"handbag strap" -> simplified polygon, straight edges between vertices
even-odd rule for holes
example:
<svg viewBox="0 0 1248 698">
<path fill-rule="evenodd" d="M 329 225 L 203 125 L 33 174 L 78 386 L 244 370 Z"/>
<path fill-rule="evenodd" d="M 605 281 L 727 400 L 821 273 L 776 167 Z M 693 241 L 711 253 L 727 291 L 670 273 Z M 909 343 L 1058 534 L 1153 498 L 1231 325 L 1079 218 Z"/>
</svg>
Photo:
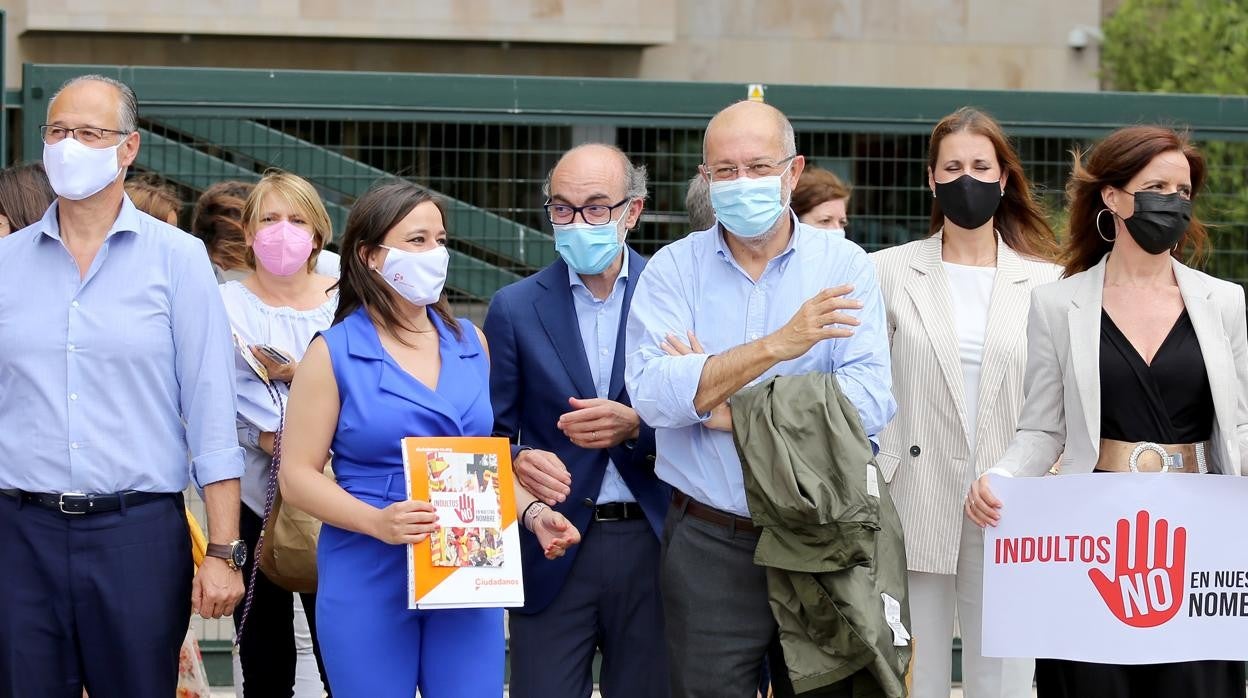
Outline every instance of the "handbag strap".
<svg viewBox="0 0 1248 698">
<path fill-rule="evenodd" d="M 284 405 L 279 392 L 271 383 L 264 383 L 279 413 L 279 423 L 274 438 L 274 444 L 270 467 L 266 485 L 262 527 L 254 553 L 251 559 L 252 566 L 243 603 L 243 609 L 235 637 L 235 646 L 239 644 L 245 629 L 254 598 L 255 587 L 260 569 L 260 559 L 263 553 L 265 542 L 265 531 L 268 529 L 278 488 L 278 476 L 280 467 L 285 416 Z"/>
</svg>

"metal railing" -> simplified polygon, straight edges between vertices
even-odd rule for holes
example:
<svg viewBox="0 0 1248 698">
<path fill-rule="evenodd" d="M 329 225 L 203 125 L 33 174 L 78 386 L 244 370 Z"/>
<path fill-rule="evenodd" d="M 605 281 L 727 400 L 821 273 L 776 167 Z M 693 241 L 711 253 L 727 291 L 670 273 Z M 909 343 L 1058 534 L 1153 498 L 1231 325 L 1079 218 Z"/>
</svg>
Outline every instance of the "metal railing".
<svg viewBox="0 0 1248 698">
<path fill-rule="evenodd" d="M 716 110 L 747 96 L 747 85 L 536 78 L 96 66 L 25 65 L 14 130 L 5 127 L 5 110 L 0 108 L 0 159 L 6 155 L 5 134 L 15 136 L 19 159 L 38 159 L 42 147 L 37 132 L 51 96 L 67 78 L 90 72 L 115 76 L 134 87 L 139 97 L 143 143 L 136 169 L 159 173 L 176 185 L 188 206 L 206 186 L 224 179 L 256 180 L 268 167 L 285 168 L 314 182 L 325 199 L 339 234 L 352 202 L 375 181 L 392 174 L 412 178 L 448 197 L 454 258 L 450 281 L 460 309 L 475 315 L 496 289 L 540 268 L 555 258 L 542 210 L 542 181 L 560 155 L 575 144 L 591 141 L 613 142 L 650 171 L 650 197 L 643 222 L 629 241 L 646 254 L 689 232 L 684 204 L 687 183 L 701 161 L 703 127 Z M 1100 93 L 1084 94 L 793 86 L 768 86 L 764 98 L 788 114 L 797 131 L 799 153 L 853 182 L 850 235 L 869 250 L 908 241 L 925 234 L 930 205 L 925 158 L 928 133 L 938 119 L 963 105 L 979 106 L 996 116 L 1014 140 L 1039 197 L 1054 216 L 1060 215 L 1073 149 L 1128 123 L 1163 123 L 1186 127 L 1215 154 L 1200 213 L 1215 226 L 1211 273 L 1243 283 L 1248 282 L 1248 195 L 1242 174 L 1248 165 L 1248 98 Z M 232 635 L 228 621 L 197 621 L 201 637 L 221 652 Z M 202 504 L 192 497 L 192 506 L 202 516 Z"/>
<path fill-rule="evenodd" d="M 448 197 L 453 253 L 451 284 L 458 300 L 480 303 L 500 287 L 554 260 L 549 229 L 542 216 L 541 183 L 561 153 L 578 142 L 612 141 L 649 169 L 651 184 L 646 216 L 629 240 L 645 254 L 688 232 L 684 207 L 686 185 L 701 160 L 702 132 L 710 115 L 747 94 L 747 85 L 587 79 L 132 67 L 25 65 L 22 112 L 42 115 L 51 94 L 67 77 L 101 71 L 132 84 L 140 99 L 144 142 L 137 167 L 158 172 L 177 184 L 188 202 L 210 183 L 227 178 L 255 179 L 270 166 L 291 170 L 318 185 L 339 231 L 352 201 L 375 181 L 390 174 L 413 178 Z M 930 203 L 924 156 L 929 130 L 940 117 L 966 104 L 992 112 L 1013 138 L 1049 212 L 1060 216 L 1071 151 L 1124 124 L 1159 122 L 1189 128 L 1198 141 L 1228 155 L 1211 163 L 1210 187 L 1200 201 L 1202 215 L 1213 224 L 1216 250 L 1208 269 L 1222 277 L 1248 282 L 1248 193 L 1236 171 L 1248 166 L 1248 98 L 1110 93 L 1077 94 L 774 85 L 766 88 L 765 99 L 787 113 L 797 130 L 799 151 L 813 162 L 841 173 L 854 184 L 849 235 L 869 249 L 905 242 L 925 233 Z M 21 134 L 24 154 L 38 155 L 36 118 L 27 118 Z"/>
</svg>

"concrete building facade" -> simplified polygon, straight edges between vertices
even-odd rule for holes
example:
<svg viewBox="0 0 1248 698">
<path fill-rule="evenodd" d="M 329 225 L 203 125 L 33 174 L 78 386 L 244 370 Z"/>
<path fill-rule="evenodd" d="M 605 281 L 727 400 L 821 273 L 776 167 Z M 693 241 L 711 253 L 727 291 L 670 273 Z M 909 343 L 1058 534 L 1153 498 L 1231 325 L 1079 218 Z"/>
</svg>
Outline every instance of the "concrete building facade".
<svg viewBox="0 0 1248 698">
<path fill-rule="evenodd" d="M 352 70 L 602 77 L 739 82 L 1083 91 L 1098 90 L 1098 29 L 1105 8 L 1103 0 L 656 0 L 217 0 L 7 0 L 6 85 L 18 87 L 22 62 Z"/>
</svg>

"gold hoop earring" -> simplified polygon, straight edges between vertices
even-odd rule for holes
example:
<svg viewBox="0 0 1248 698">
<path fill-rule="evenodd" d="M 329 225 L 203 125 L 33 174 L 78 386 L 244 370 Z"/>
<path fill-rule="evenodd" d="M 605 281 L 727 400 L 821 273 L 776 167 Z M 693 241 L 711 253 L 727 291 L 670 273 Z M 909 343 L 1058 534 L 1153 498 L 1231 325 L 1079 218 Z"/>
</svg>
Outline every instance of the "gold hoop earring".
<svg viewBox="0 0 1248 698">
<path fill-rule="evenodd" d="M 1103 240 L 1108 243 L 1114 243 L 1116 239 L 1116 230 L 1113 238 L 1109 238 L 1105 236 L 1100 225 L 1101 216 L 1105 213 L 1111 213 L 1111 224 L 1112 226 L 1113 214 L 1108 208 L 1100 210 L 1096 217 L 1096 227 L 1098 234 L 1101 238 Z"/>
</svg>

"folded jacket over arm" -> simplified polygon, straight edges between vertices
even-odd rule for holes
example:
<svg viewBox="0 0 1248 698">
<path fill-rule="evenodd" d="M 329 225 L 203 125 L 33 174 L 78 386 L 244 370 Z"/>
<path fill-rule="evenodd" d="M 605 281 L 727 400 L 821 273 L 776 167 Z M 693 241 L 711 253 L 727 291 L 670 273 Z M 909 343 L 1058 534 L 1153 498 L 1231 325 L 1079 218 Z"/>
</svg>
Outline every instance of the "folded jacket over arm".
<svg viewBox="0 0 1248 698">
<path fill-rule="evenodd" d="M 792 684 L 799 694 L 854 677 L 854 697 L 882 696 L 904 698 L 912 650 L 909 641 L 905 551 L 900 520 L 876 466 L 870 444 L 856 412 L 831 373 L 775 377 L 743 390 L 732 398 L 734 440 L 741 459 L 748 505 L 754 523 L 762 528 L 754 562 L 768 568 L 769 598 Z"/>
</svg>

